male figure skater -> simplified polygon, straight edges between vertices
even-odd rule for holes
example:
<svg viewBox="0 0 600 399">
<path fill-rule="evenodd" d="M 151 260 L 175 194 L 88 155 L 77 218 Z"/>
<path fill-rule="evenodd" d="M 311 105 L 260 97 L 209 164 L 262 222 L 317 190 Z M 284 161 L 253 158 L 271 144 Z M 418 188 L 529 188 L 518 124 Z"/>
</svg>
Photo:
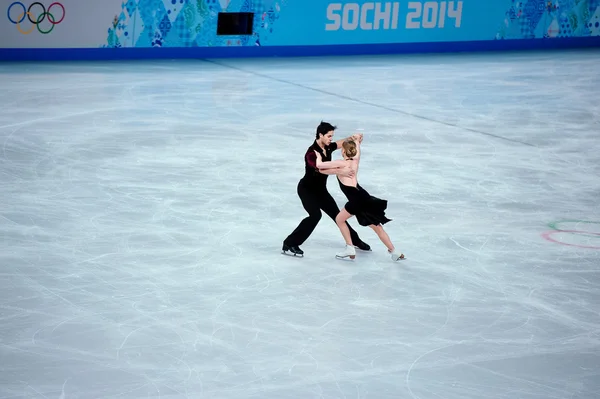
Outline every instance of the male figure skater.
<svg viewBox="0 0 600 399">
<path fill-rule="evenodd" d="M 326 186 L 328 175 L 337 174 L 347 175 L 351 177 L 354 173 L 349 167 L 319 170 L 316 164 L 316 151 L 321 155 L 321 159 L 325 162 L 331 160 L 332 152 L 341 148 L 345 138 L 336 142 L 331 142 L 336 127 L 326 122 L 321 122 L 317 128 L 315 141 L 307 150 L 304 157 L 305 165 L 305 174 L 298 183 L 297 192 L 304 208 L 309 214 L 283 242 L 282 253 L 287 255 L 303 257 L 304 252 L 299 247 L 308 239 L 320 221 L 323 211 L 335 222 L 336 217 L 340 211 L 334 199 L 328 191 Z M 353 245 L 357 248 L 366 251 L 371 251 L 370 246 L 362 241 L 350 225 L 346 222 L 350 231 Z M 362 134 L 351 136 L 362 142 Z"/>
</svg>

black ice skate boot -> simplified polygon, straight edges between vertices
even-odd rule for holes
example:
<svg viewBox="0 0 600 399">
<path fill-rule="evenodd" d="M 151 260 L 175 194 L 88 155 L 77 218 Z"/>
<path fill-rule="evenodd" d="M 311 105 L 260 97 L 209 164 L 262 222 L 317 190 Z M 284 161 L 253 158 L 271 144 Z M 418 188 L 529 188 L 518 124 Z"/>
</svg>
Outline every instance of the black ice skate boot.
<svg viewBox="0 0 600 399">
<path fill-rule="evenodd" d="M 284 254 L 290 256 L 303 257 L 304 253 L 298 246 L 290 246 L 284 243 L 282 249 L 282 254 Z"/>
<path fill-rule="evenodd" d="M 356 241 L 358 242 L 353 242 L 354 247 L 363 251 L 371 251 L 371 247 L 366 243 L 361 240 Z"/>
</svg>

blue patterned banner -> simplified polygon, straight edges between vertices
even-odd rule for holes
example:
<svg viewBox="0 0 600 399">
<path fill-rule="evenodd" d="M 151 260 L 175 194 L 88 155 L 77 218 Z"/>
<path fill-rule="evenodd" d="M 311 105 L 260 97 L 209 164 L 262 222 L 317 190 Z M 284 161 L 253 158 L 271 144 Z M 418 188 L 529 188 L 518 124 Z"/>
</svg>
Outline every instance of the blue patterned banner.
<svg viewBox="0 0 600 399">
<path fill-rule="evenodd" d="M 105 0 L 19 1 L 5 0 L 1 3 L 5 8 L 0 26 L 0 48 L 140 48 L 163 47 L 178 48 L 244 46 L 281 46 L 406 43 L 431 43 L 526 39 L 549 40 L 559 38 L 600 36 L 600 0 L 433 0 L 377 2 L 358 0 L 348 2 L 315 0 Z M 217 36 L 217 21 L 220 12 L 254 12 L 253 34 L 246 36 Z"/>
<path fill-rule="evenodd" d="M 600 35 L 600 0 L 564 0 L 560 1 L 530 0 L 519 1 L 491 0 L 371 2 L 366 1 L 344 2 L 326 2 L 313 0 L 129 0 L 110 26 L 107 47 L 128 46 L 146 47 L 153 46 L 242 46 L 352 44 L 461 41 L 595 36 Z M 216 22 L 218 13 L 223 11 L 234 12 L 255 12 L 253 36 L 228 37 L 216 35 Z"/>
</svg>

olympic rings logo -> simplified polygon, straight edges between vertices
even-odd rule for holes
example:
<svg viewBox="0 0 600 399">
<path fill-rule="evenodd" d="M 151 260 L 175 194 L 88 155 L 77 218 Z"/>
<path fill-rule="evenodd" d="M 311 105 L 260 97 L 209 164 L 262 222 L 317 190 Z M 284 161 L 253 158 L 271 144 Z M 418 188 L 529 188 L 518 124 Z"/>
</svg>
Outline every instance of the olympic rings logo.
<svg viewBox="0 0 600 399">
<path fill-rule="evenodd" d="M 36 27 L 38 31 L 43 34 L 49 34 L 54 28 L 54 26 L 59 24 L 65 19 L 65 8 L 61 3 L 57 2 L 51 3 L 48 9 L 40 2 L 34 2 L 27 8 L 21 1 L 15 1 L 7 8 L 7 16 L 9 21 L 15 25 L 18 31 L 22 34 L 27 35 L 33 32 Z M 24 21 L 26 17 L 33 26 L 28 30 L 23 30 L 20 24 Z M 15 19 L 10 15 L 14 7 L 20 7 L 22 10 Z M 55 17 L 61 14 L 54 15 L 51 11 L 54 7 L 62 9 L 62 15 L 59 20 Z M 51 26 L 47 30 L 43 30 L 40 26 L 40 24 L 47 19 Z M 41 7 L 41 11 L 36 18 L 34 15 L 33 7 L 37 8 Z"/>
</svg>

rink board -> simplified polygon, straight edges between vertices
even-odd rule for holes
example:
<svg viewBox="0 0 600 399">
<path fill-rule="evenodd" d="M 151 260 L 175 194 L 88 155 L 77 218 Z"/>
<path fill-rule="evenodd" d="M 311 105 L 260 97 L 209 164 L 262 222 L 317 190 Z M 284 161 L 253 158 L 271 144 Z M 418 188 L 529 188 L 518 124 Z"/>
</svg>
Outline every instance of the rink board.
<svg viewBox="0 0 600 399">
<path fill-rule="evenodd" d="M 536 49 L 591 47 L 600 46 L 600 0 L 548 2 L 544 0 L 488 0 L 441 1 L 437 0 L 375 2 L 364 1 L 344 2 L 328 2 L 316 0 L 66 0 L 22 1 L 2 0 L 0 18 L 0 59 L 75 59 L 167 58 L 336 55 Z M 227 26 L 226 19 L 232 15 L 239 20 Z"/>
</svg>

